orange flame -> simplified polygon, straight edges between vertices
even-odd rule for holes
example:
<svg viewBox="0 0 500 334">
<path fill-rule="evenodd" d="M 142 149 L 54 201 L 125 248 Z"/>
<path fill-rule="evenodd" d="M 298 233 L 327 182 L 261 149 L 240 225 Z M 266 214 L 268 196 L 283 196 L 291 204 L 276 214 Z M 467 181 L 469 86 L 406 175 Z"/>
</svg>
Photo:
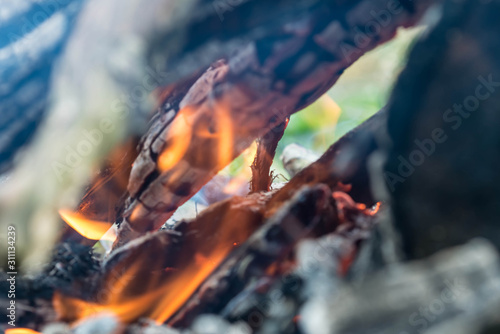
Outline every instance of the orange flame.
<svg viewBox="0 0 500 334">
<path fill-rule="evenodd" d="M 68 210 L 59 210 L 59 213 L 62 219 L 70 226 L 81 235 L 88 239 L 93 240 L 99 240 L 103 239 L 107 240 L 112 241 L 117 237 L 111 230 L 112 224 L 107 222 L 94 221 L 87 219 L 82 215 L 78 213 L 74 213 Z"/>
<path fill-rule="evenodd" d="M 158 305 L 158 306 L 151 315 L 151 319 L 160 324 L 163 323 L 173 315 L 189 298 L 210 274 L 215 269 L 216 269 L 225 258 L 229 252 L 229 249 L 217 251 L 204 263 L 199 264 L 197 263 L 189 265 L 183 272 L 181 276 L 184 279 L 180 280 L 168 287 L 163 296 L 163 300 Z"/>
<path fill-rule="evenodd" d="M 233 160 L 233 128 L 230 110 L 227 106 L 221 106 L 217 108 L 215 115 L 216 120 L 219 130 L 219 136 L 218 159 L 219 167 L 224 167 L 228 164 Z"/>
<path fill-rule="evenodd" d="M 63 315 L 63 320 L 69 319 L 72 320 L 82 320 L 99 315 L 101 313 L 112 313 L 118 317 L 121 321 L 126 322 L 131 321 L 141 316 L 144 311 L 144 307 L 151 305 L 155 300 L 155 294 L 160 294 L 163 292 L 158 290 L 153 290 L 148 293 L 133 299 L 125 300 L 122 295 L 126 287 L 129 283 L 138 273 L 140 265 L 136 264 L 122 275 L 114 285 L 105 290 L 105 300 L 101 303 L 88 302 L 81 300 L 64 296 L 56 292 L 53 301 L 54 308 L 59 315 Z M 75 325 L 79 324 L 76 321 Z"/>
<path fill-rule="evenodd" d="M 166 138 L 167 147 L 159 157 L 158 162 L 159 170 L 164 171 L 169 170 L 179 162 L 184 156 L 188 149 L 192 135 L 192 126 L 194 114 L 191 108 L 186 107 L 180 110 L 173 120 Z"/>
<path fill-rule="evenodd" d="M 233 136 L 234 134 L 230 108 L 224 105 L 219 104 L 214 106 L 213 115 L 212 119 L 200 118 L 193 108 L 187 107 L 180 110 L 172 122 L 166 138 L 167 147 L 160 155 L 158 161 L 159 169 L 163 172 L 171 169 L 182 160 L 186 154 L 193 139 L 193 133 L 198 137 L 213 139 L 216 143 L 217 147 L 216 156 L 217 167 L 221 168 L 230 163 L 233 159 Z"/>
<path fill-rule="evenodd" d="M 176 271 L 169 271 L 171 275 L 162 286 L 137 297 L 129 298 L 123 297 L 129 284 L 138 273 L 137 266 L 133 268 L 115 283 L 116 288 L 110 290 L 107 299 L 101 303 L 93 303 L 67 297 L 55 292 L 53 303 L 56 312 L 64 318 L 83 320 L 104 313 L 112 313 L 121 321 L 125 323 L 131 322 L 145 315 L 158 324 L 162 324 L 176 312 L 188 299 L 213 270 L 226 258 L 226 252 L 220 252 L 212 255 L 205 263 L 190 263 L 182 272 Z"/>
<path fill-rule="evenodd" d="M 30 329 L 24 328 L 10 328 L 12 329 L 7 329 L 5 330 L 5 334 L 41 334 L 41 333 Z"/>
<path fill-rule="evenodd" d="M 210 226 L 208 221 L 198 226 L 195 233 L 185 233 L 184 248 L 179 250 L 179 254 L 159 272 L 151 272 L 151 263 L 142 260 L 144 255 L 133 258 L 131 266 L 128 258 L 121 262 L 130 267 L 112 282 L 107 281 L 104 289 L 105 293 L 99 302 L 89 302 L 64 296 L 58 293 L 54 294 L 54 307 L 62 320 L 73 322 L 103 313 L 113 313 L 121 322 L 128 323 L 142 317 L 147 317 L 159 324 L 164 323 L 176 313 L 189 299 L 207 278 L 224 260 L 234 248 L 244 242 L 258 227 L 254 219 L 245 219 L 234 224 L 234 215 L 228 215 Z M 199 235 L 211 235 L 205 239 L 200 239 Z"/>
</svg>

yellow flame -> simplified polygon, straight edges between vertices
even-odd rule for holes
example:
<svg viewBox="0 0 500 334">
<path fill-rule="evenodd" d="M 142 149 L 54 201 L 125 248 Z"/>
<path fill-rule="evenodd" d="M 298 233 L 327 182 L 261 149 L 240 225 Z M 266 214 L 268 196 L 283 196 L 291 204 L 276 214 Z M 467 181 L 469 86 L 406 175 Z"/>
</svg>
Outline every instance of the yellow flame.
<svg viewBox="0 0 500 334">
<path fill-rule="evenodd" d="M 336 126 L 340 117 L 342 111 L 340 107 L 328 94 L 324 94 L 318 101 L 322 106 L 325 111 L 326 114 L 325 114 L 323 119 L 328 120 L 328 123 L 334 127 L 332 135 L 334 135 Z"/>
<path fill-rule="evenodd" d="M 167 147 L 160 155 L 158 161 L 159 169 L 163 172 L 171 169 L 183 159 L 187 152 L 192 141 L 193 134 L 202 138 L 210 138 L 216 141 L 217 149 L 216 155 L 217 165 L 220 169 L 230 163 L 233 159 L 233 122 L 231 115 L 230 108 L 224 105 L 219 104 L 214 106 L 213 117 L 213 124 L 215 124 L 215 132 L 209 131 L 210 122 L 205 119 L 198 119 L 194 109 L 190 107 L 186 107 L 180 110 L 173 121 L 170 127 L 166 139 Z"/>
<path fill-rule="evenodd" d="M 103 239 L 113 241 L 117 237 L 111 232 L 107 233 L 111 229 L 112 225 L 111 223 L 98 221 L 94 221 L 87 219 L 81 214 L 72 212 L 68 210 L 59 210 L 59 213 L 62 219 L 70 226 L 81 235 L 88 239 L 93 240 L 99 240 Z"/>
<path fill-rule="evenodd" d="M 30 329 L 24 328 L 11 328 L 5 330 L 5 334 L 41 334 L 41 333 Z"/>
</svg>

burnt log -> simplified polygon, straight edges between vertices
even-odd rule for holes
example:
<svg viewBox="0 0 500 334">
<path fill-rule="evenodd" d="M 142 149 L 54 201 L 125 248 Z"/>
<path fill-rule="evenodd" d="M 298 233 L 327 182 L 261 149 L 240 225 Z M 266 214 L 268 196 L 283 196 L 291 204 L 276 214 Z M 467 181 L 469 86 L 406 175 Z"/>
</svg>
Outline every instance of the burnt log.
<svg viewBox="0 0 500 334">
<path fill-rule="evenodd" d="M 268 220 L 263 222 L 262 227 L 228 257 L 220 267 L 215 270 L 190 298 L 167 323 L 175 327 L 188 327 L 199 314 L 206 313 L 219 313 L 233 297 L 242 291 L 247 285 L 268 275 L 268 268 L 273 264 L 285 258 L 290 253 L 297 242 L 309 236 L 314 235 L 314 230 L 321 221 L 330 219 L 329 224 L 336 225 L 335 218 L 331 215 L 332 211 L 329 208 L 331 191 L 325 185 L 318 185 L 314 187 L 306 187 L 299 191 L 296 195 Z"/>
<path fill-rule="evenodd" d="M 36 2 L 21 4 L 14 2 L 4 5 L 5 14 L 0 20 L 0 52 L 2 56 L 0 62 L 0 82 L 0 112 L 2 116 L 0 123 L 0 175 L 13 166 L 16 153 L 23 146 L 29 143 L 44 116 L 47 106 L 52 69 L 67 41 L 73 28 L 75 20 L 82 6 L 83 0 L 72 0 L 57 4 L 40 3 Z"/>
<path fill-rule="evenodd" d="M 500 30 L 500 24 L 496 18 L 500 13 L 500 1 L 479 2 L 475 1 L 447 1 L 441 11 L 441 20 L 423 40 L 417 44 L 410 56 L 406 67 L 398 81 L 389 104 L 388 132 L 391 142 L 384 174 L 391 201 L 395 224 L 402 236 L 403 249 L 409 259 L 425 257 L 444 248 L 461 244 L 474 237 L 481 236 L 490 240 L 500 248 L 500 227 L 498 223 L 500 215 L 500 176 L 498 172 L 500 141 L 498 130 L 500 123 L 499 109 L 500 101 L 500 49 L 495 31 Z"/>
</svg>

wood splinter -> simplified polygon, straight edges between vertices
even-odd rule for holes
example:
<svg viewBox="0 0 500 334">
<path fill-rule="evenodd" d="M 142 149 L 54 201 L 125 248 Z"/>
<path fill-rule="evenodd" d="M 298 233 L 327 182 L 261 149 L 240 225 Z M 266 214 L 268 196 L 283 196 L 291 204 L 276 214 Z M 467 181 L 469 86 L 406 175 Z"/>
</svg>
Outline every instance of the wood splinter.
<svg viewBox="0 0 500 334">
<path fill-rule="evenodd" d="M 265 135 L 257 140 L 257 150 L 254 161 L 251 166 L 252 174 L 252 178 L 250 184 L 250 193 L 261 192 L 266 192 L 271 190 L 271 186 L 273 179 L 273 175 L 270 169 L 273 162 L 278 144 L 283 136 L 289 121 L 289 117 L 282 123 L 274 128 Z"/>
</svg>

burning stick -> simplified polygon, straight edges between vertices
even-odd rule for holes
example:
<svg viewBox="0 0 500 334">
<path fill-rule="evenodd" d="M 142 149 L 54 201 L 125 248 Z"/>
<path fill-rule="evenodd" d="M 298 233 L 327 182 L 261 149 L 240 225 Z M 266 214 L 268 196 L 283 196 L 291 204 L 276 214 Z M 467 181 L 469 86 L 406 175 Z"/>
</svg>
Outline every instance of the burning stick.
<svg viewBox="0 0 500 334">
<path fill-rule="evenodd" d="M 179 224 L 177 231 L 160 231 L 138 239 L 116 250 L 104 265 L 103 283 L 98 290 L 98 299 L 89 302 L 56 295 L 57 310 L 62 320 L 73 321 L 104 311 L 114 312 L 122 322 L 131 322 L 142 316 L 146 316 L 161 324 L 175 315 L 171 323 L 184 322 L 200 312 L 200 307 L 207 311 L 207 307 L 224 307 L 223 300 L 209 298 L 214 295 L 232 297 L 235 289 L 243 288 L 250 278 L 265 274 L 269 266 L 290 252 L 295 243 L 313 232 L 318 222 L 328 217 L 331 192 L 326 186 L 305 187 L 264 223 L 265 195 L 252 194 L 245 198 L 236 198 L 216 204 L 205 211 L 194 221 Z"/>
<path fill-rule="evenodd" d="M 371 22 L 370 11 L 387 8 L 387 0 L 361 2 L 348 7 L 332 8 L 325 4 L 310 13 L 309 19 L 283 26 L 275 31 L 278 36 L 275 40 L 264 39 L 255 41 L 224 62 L 218 63 L 202 75 L 189 91 L 180 104 L 180 110 L 173 108 L 166 113 L 165 117 L 172 119 L 177 112 L 177 118 L 160 126 L 153 124 L 155 131 L 144 140 L 139 157 L 134 164 L 129 183 L 129 197 L 125 203 L 123 213 L 118 219 L 120 226 L 117 246 L 146 232 L 159 228 L 179 206 L 192 196 L 217 172 L 249 146 L 251 142 L 282 122 L 291 114 L 305 107 L 323 94 L 338 79 L 342 72 L 365 52 L 392 37 L 399 26 L 409 26 L 414 24 L 433 1 L 425 0 L 401 8 L 401 12 L 376 34 L 372 35 L 361 45 L 357 42 L 359 38 L 356 27 L 366 26 Z"/>
</svg>

